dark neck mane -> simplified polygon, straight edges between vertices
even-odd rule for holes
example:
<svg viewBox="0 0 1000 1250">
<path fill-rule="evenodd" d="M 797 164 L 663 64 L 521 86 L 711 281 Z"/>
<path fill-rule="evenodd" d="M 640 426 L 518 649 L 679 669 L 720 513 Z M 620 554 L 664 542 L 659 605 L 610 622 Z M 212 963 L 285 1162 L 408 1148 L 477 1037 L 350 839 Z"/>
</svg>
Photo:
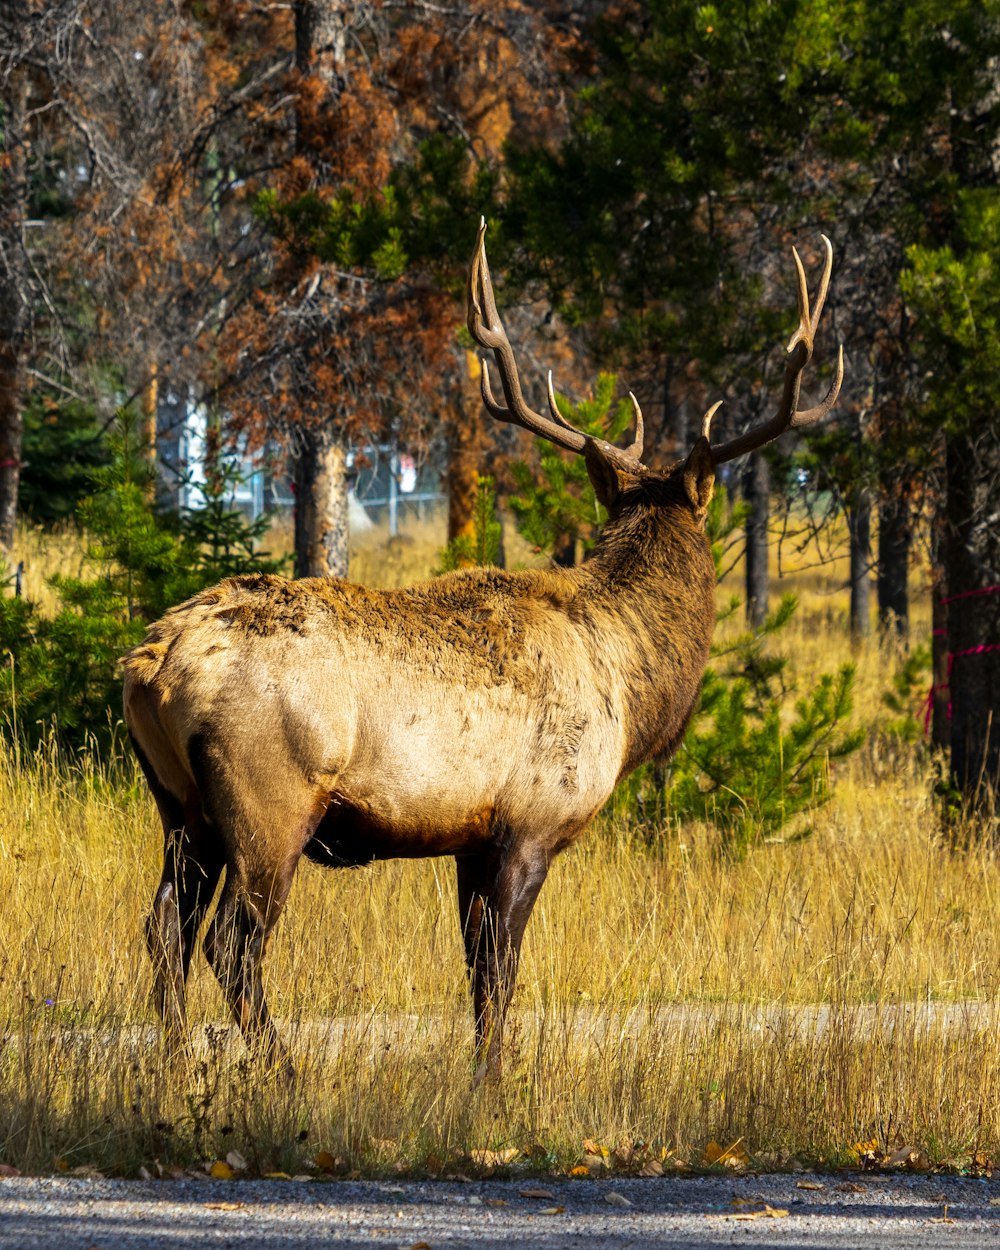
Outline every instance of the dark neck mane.
<svg viewBox="0 0 1000 1250">
<path fill-rule="evenodd" d="M 688 506 L 682 503 L 649 503 L 640 498 L 608 523 L 592 556 L 581 569 L 581 594 L 600 632 L 612 631 L 617 656 L 625 655 L 631 740 L 623 775 L 644 761 L 675 750 L 696 702 L 715 620 L 715 572 L 707 537 Z"/>
</svg>

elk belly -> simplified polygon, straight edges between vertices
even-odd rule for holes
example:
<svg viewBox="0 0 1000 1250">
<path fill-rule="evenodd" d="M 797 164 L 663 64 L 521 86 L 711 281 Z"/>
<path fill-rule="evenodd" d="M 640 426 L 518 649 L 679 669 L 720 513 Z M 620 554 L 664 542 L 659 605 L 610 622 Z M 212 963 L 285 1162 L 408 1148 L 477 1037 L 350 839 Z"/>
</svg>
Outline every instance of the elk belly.
<svg viewBox="0 0 1000 1250">
<path fill-rule="evenodd" d="M 349 761 L 316 781 L 324 787 L 326 808 L 313 836 L 321 845 L 306 851 L 312 858 L 331 863 L 365 863 L 373 859 L 449 854 L 489 840 L 492 834 L 497 796 L 504 779 L 497 776 L 495 761 L 486 759 L 480 743 L 461 732 L 467 718 L 463 713 L 408 709 L 397 699 L 392 717 L 371 709 L 356 722 Z"/>
</svg>

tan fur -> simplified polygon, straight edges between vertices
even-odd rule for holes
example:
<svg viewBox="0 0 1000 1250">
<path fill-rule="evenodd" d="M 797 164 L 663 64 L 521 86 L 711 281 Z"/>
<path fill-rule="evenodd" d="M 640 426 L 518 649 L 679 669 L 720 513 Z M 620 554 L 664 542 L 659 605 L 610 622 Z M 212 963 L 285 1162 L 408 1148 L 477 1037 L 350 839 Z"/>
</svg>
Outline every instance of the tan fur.
<svg viewBox="0 0 1000 1250">
<path fill-rule="evenodd" d="M 581 569 L 541 571 L 466 570 L 404 590 L 380 591 L 336 580 L 288 580 L 262 575 L 231 578 L 168 612 L 125 659 L 125 717 L 160 809 L 167 844 L 163 874 L 147 927 L 161 1011 L 175 1040 L 185 1032 L 184 983 L 195 937 L 223 868 L 226 883 L 206 940 L 206 951 L 247 1039 L 263 1045 L 273 1061 L 282 1052 L 263 997 L 259 962 L 303 851 L 324 864 L 352 864 L 392 856 L 455 855 L 479 1042 L 498 1063 L 499 1021 L 512 987 L 521 935 L 551 858 L 580 835 L 620 778 L 642 761 L 675 750 L 694 705 L 714 620 L 714 569 L 703 530 L 703 488 L 692 493 L 690 473 L 647 474 L 615 494 L 610 521 L 592 558 Z"/>
<path fill-rule="evenodd" d="M 491 1006 L 509 999 L 521 934 L 551 858 L 580 835 L 620 778 L 648 758 L 675 750 L 695 702 L 714 620 L 714 569 L 702 525 L 708 466 L 692 494 L 691 473 L 646 474 L 618 491 L 598 550 L 580 569 L 543 571 L 464 570 L 405 590 L 379 591 L 333 579 L 291 581 L 264 575 L 231 578 L 167 613 L 125 659 L 125 717 L 161 810 L 167 844 L 164 872 L 148 927 L 162 1012 L 176 1034 L 184 1029 L 183 984 L 193 940 L 223 866 L 227 880 L 205 947 L 244 1032 L 275 1056 L 280 1048 L 264 1002 L 258 964 L 302 853 L 334 866 L 393 856 L 455 855 L 480 1044 L 487 1044 Z M 503 935 L 503 953 L 490 946 L 490 925 Z"/>
<path fill-rule="evenodd" d="M 126 659 L 125 716 L 140 747 L 166 788 L 177 794 L 180 775 L 195 784 L 186 747 L 194 733 L 225 740 L 230 767 L 246 778 L 245 800 L 251 803 L 254 786 L 293 788 L 309 794 L 311 802 L 346 800 L 369 813 L 397 854 L 450 853 L 483 824 L 481 814 L 488 810 L 554 851 L 580 832 L 622 774 L 676 736 L 694 695 L 708 645 L 705 607 L 692 630 L 690 588 L 658 577 L 659 584 L 610 597 L 596 566 L 578 570 L 510 573 L 473 569 L 405 590 L 382 592 L 338 581 L 282 579 L 258 576 L 231 579 L 168 613 Z M 698 575 L 703 606 L 712 580 L 703 548 Z M 650 728 L 666 720 L 668 729 L 646 741 Z"/>
</svg>

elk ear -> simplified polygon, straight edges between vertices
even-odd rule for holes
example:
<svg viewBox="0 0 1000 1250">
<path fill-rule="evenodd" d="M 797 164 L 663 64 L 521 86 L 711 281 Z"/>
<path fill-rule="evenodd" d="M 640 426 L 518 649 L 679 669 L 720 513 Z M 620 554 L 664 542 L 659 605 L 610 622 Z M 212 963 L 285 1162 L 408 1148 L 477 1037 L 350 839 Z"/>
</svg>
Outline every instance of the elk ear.
<svg viewBox="0 0 1000 1250">
<path fill-rule="evenodd" d="M 598 443 L 593 438 L 588 438 L 583 449 L 583 455 L 590 480 L 599 501 L 609 511 L 622 493 L 622 489 L 618 471 L 605 454 Z"/>
<path fill-rule="evenodd" d="M 708 439 L 702 435 L 696 443 L 689 456 L 683 470 L 683 481 L 685 490 L 699 519 L 704 518 L 714 490 L 715 474 L 715 464 Z"/>
</svg>

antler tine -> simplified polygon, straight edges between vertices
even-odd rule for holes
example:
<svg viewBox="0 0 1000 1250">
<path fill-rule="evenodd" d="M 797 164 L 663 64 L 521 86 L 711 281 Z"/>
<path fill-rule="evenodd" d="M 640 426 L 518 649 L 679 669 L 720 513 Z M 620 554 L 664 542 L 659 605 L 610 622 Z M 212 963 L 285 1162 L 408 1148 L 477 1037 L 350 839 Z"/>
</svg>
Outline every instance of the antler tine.
<svg viewBox="0 0 1000 1250">
<path fill-rule="evenodd" d="M 835 376 L 826 396 L 820 404 L 805 410 L 797 409 L 802 371 L 812 357 L 814 338 L 827 296 L 832 269 L 833 254 L 831 242 L 824 234 L 825 259 L 814 309 L 810 311 L 808 289 L 804 268 L 796 249 L 792 249 L 796 273 L 799 325 L 789 342 L 782 396 L 777 413 L 767 422 L 722 445 L 712 448 L 713 461 L 718 465 L 760 448 L 775 440 L 787 429 L 807 426 L 825 417 L 836 403 L 844 376 L 843 346 L 839 348 Z"/>
<path fill-rule="evenodd" d="M 796 270 L 797 284 L 797 296 L 799 315 L 799 325 L 789 341 L 786 351 L 791 353 L 799 341 L 806 342 L 807 350 L 811 355 L 814 328 L 810 314 L 808 289 L 806 275 L 797 249 L 793 245 L 792 254 Z"/>
<path fill-rule="evenodd" d="M 517 425 L 569 451 L 582 452 L 588 441 L 599 442 L 604 453 L 618 468 L 633 474 L 641 474 L 649 471 L 638 460 L 642 444 L 642 417 L 634 397 L 633 403 L 637 416 L 637 445 L 625 452 L 601 440 L 593 440 L 570 424 L 558 410 L 550 371 L 548 383 L 549 406 L 552 419 L 532 410 L 524 399 L 514 353 L 498 313 L 485 250 L 486 221 L 481 217 L 474 253 L 471 260 L 467 290 L 467 327 L 476 343 L 493 352 L 499 372 L 506 405 L 499 403 L 493 394 L 486 358 L 482 361 L 481 390 L 484 405 L 496 419 Z"/>
<path fill-rule="evenodd" d="M 496 419 L 518 425 L 568 450 L 581 452 L 587 437 L 564 422 L 559 425 L 529 407 L 524 399 L 513 350 L 508 339 L 497 309 L 485 249 L 486 221 L 481 218 L 476 244 L 470 267 L 467 295 L 468 301 L 467 323 L 470 334 L 479 345 L 493 352 L 499 370 L 506 406 L 499 404 L 492 393 L 487 362 L 483 361 L 481 389 L 484 404 Z"/>
<path fill-rule="evenodd" d="M 844 376 L 844 363 L 843 344 L 838 348 L 838 357 L 835 375 L 827 394 L 821 403 L 809 409 L 795 412 L 790 422 L 790 428 L 800 428 L 818 421 L 827 415 L 833 408 L 839 395 Z"/>
<path fill-rule="evenodd" d="M 722 406 L 724 401 L 720 400 L 715 403 L 703 416 L 702 431 L 702 436 L 706 438 L 710 438 L 711 426 L 712 421 L 718 409 Z"/>
<path fill-rule="evenodd" d="M 644 420 L 640 405 L 634 393 L 629 391 L 628 395 L 632 403 L 636 429 L 634 440 L 626 450 L 628 455 L 637 461 L 641 460 L 644 444 Z"/>
<path fill-rule="evenodd" d="M 825 234 L 820 237 L 824 245 L 825 253 L 824 267 L 811 320 L 811 330 L 815 335 L 827 296 L 832 273 L 833 257 L 833 250 L 831 240 Z"/>
<path fill-rule="evenodd" d="M 575 428 L 563 415 L 559 409 L 554 388 L 553 379 L 553 371 L 549 370 L 547 376 L 547 393 L 548 405 L 553 418 L 560 426 L 573 431 Z"/>
</svg>

